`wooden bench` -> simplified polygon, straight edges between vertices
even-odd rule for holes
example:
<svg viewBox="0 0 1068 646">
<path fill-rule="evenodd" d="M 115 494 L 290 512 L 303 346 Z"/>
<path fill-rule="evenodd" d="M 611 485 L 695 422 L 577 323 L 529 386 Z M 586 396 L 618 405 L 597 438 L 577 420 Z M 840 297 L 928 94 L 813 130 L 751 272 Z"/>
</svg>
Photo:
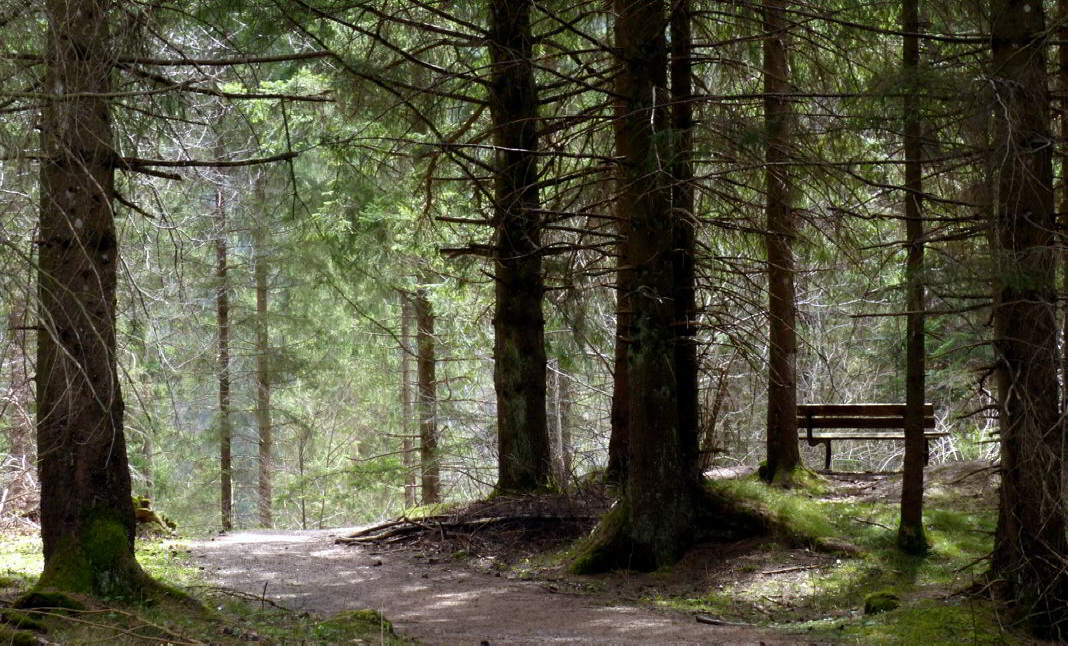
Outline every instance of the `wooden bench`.
<svg viewBox="0 0 1068 646">
<path fill-rule="evenodd" d="M 884 441 L 905 439 L 904 430 L 905 404 L 865 404 L 808 404 L 798 405 L 798 428 L 806 431 L 799 434 L 799 439 L 807 440 L 810 446 L 825 444 L 825 469 L 830 471 L 832 456 L 832 440 L 861 440 Z M 929 430 L 935 427 L 933 403 L 925 403 L 924 410 L 925 464 L 929 459 L 929 440 L 948 436 L 949 432 L 937 432 Z M 839 431 L 814 433 L 817 429 L 843 429 Z M 891 432 L 880 432 L 876 429 L 891 429 Z"/>
</svg>

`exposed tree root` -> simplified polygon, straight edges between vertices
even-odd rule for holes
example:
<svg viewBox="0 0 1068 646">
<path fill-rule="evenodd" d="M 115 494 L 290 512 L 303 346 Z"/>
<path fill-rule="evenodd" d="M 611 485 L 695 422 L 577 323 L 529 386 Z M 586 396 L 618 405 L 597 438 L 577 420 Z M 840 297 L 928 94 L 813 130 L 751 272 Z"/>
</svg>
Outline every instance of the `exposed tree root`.
<svg viewBox="0 0 1068 646">
<path fill-rule="evenodd" d="M 460 550 L 479 555 L 502 555 L 535 546 L 552 546 L 565 544 L 588 532 L 608 507 L 611 500 L 601 492 L 586 491 L 578 494 L 552 494 L 517 496 L 498 495 L 486 500 L 473 503 L 448 513 L 419 518 L 396 518 L 360 530 L 335 540 L 340 544 L 378 545 L 384 547 L 429 547 L 441 551 Z"/>
</svg>

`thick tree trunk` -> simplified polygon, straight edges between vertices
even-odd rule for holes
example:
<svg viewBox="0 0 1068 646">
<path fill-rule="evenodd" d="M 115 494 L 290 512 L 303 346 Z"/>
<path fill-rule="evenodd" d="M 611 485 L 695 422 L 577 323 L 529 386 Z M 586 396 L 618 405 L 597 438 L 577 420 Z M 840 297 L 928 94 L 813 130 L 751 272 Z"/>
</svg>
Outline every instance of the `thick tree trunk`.
<svg viewBox="0 0 1068 646">
<path fill-rule="evenodd" d="M 630 435 L 629 406 L 628 342 L 627 335 L 631 322 L 631 310 L 632 270 L 627 264 L 629 255 L 627 250 L 630 233 L 630 224 L 623 219 L 624 211 L 617 202 L 615 213 L 617 219 L 617 234 L 621 237 L 616 249 L 617 257 L 615 293 L 616 291 L 616 317 L 613 368 L 613 386 L 610 416 L 611 432 L 609 440 L 608 461 L 605 477 L 606 481 L 620 485 L 626 482 Z"/>
<path fill-rule="evenodd" d="M 616 251 L 615 291 L 616 295 L 613 370 L 613 385 L 610 415 L 611 431 L 605 480 L 616 485 L 624 485 L 627 477 L 630 435 L 629 400 L 630 384 L 628 363 L 629 359 L 629 332 L 632 321 L 632 311 L 633 269 L 630 265 L 629 243 L 631 236 L 630 213 L 623 203 L 627 178 L 627 170 L 621 163 L 616 170 L 615 185 L 616 197 L 613 203 L 613 214 L 616 219 L 616 232 L 618 239 Z M 617 94 L 614 101 L 614 117 L 617 124 L 625 117 L 628 104 L 624 97 Z M 622 129 L 617 126 L 614 131 L 615 149 L 621 150 Z"/>
<path fill-rule="evenodd" d="M 231 394 L 229 332 L 229 299 L 225 187 L 221 179 L 215 193 L 216 263 L 216 299 L 218 358 L 218 400 L 220 463 L 220 496 L 221 528 L 225 531 L 233 529 L 232 443 Z M 217 157 L 223 159 L 221 149 Z"/>
<path fill-rule="evenodd" d="M 265 224 L 258 221 L 254 234 L 254 266 L 256 297 L 256 324 L 255 341 L 256 363 L 256 417 L 258 433 L 259 462 L 258 501 L 259 522 L 262 527 L 269 528 L 273 526 L 272 509 L 272 454 L 273 436 L 271 409 L 271 394 L 268 310 L 268 263 L 266 257 L 267 234 Z M 259 204 L 262 208 L 264 203 L 261 198 Z"/>
<path fill-rule="evenodd" d="M 415 299 L 415 309 L 417 325 L 417 355 L 418 401 L 420 436 L 421 486 L 421 500 L 423 505 L 440 502 L 439 479 L 439 460 L 437 444 L 437 419 L 436 366 L 434 332 L 435 317 L 425 289 L 420 288 Z"/>
<path fill-rule="evenodd" d="M 48 34 L 45 87 L 55 98 L 47 100 L 41 114 L 40 135 L 44 157 L 41 162 L 38 298 L 37 422 L 44 570 L 37 586 L 92 594 L 138 596 L 150 582 L 134 558 L 134 518 L 123 424 L 123 405 L 116 365 L 116 271 L 119 251 L 113 213 L 115 153 L 108 99 L 116 51 L 109 30 L 109 0 L 50 0 L 45 5 Z"/>
<path fill-rule="evenodd" d="M 796 302 L 794 282 L 795 263 L 792 246 L 796 233 L 796 221 L 791 194 L 792 188 L 788 168 L 794 117 L 789 96 L 791 91 L 787 44 L 789 23 L 786 16 L 786 0 L 763 0 L 764 31 L 763 50 L 764 105 L 767 140 L 765 175 L 767 196 L 766 211 L 769 311 L 769 361 L 767 427 L 767 459 L 764 477 L 769 482 L 789 487 L 800 462 L 797 428 L 796 362 L 797 358 L 796 319 Z"/>
<path fill-rule="evenodd" d="M 533 71 L 533 44 L 530 25 L 531 0 L 490 0 L 489 44 L 491 63 L 490 103 L 496 152 L 494 204 L 495 243 L 494 248 L 496 296 L 494 319 L 495 340 L 494 379 L 496 390 L 499 458 L 497 490 L 504 491 L 533 491 L 547 487 L 551 479 L 551 462 L 546 421 L 546 358 L 544 345 L 543 286 L 536 156 L 538 149 L 537 93 Z"/>
<path fill-rule="evenodd" d="M 622 190 L 618 200 L 620 213 L 632 226 L 627 262 L 633 268 L 632 319 L 626 336 L 628 347 L 630 437 L 627 478 L 620 504 L 601 522 L 589 550 L 575 567 L 586 572 L 616 567 L 650 570 L 676 561 L 693 540 L 700 490 L 688 476 L 694 468 L 686 462 L 697 451 L 688 451 L 679 423 L 678 380 L 675 371 L 675 349 L 678 339 L 674 301 L 676 276 L 673 247 L 678 219 L 672 216 L 670 182 L 661 161 L 672 158 L 666 111 L 668 50 L 665 34 L 668 16 L 661 0 L 617 0 L 615 37 L 619 68 L 616 91 L 625 105 L 617 124 L 617 155 L 623 166 Z"/>
<path fill-rule="evenodd" d="M 1057 0 L 1057 36 L 1059 43 L 1057 48 L 1058 58 L 1058 80 L 1060 98 L 1060 134 L 1062 142 L 1059 157 L 1061 168 L 1061 193 L 1059 210 L 1061 251 L 1059 255 L 1061 264 L 1061 286 L 1062 308 L 1061 332 L 1062 356 L 1061 375 L 1062 379 L 1061 402 L 1062 415 L 1068 412 L 1068 0 Z"/>
<path fill-rule="evenodd" d="M 1054 202 L 1050 137 L 1050 110 L 1046 61 L 1046 23 L 1043 5 L 1029 0 L 992 0 L 992 79 L 996 94 L 997 139 L 992 152 L 997 172 L 993 254 L 995 258 L 994 347 L 999 372 L 1001 432 L 1001 485 L 998 523 L 991 566 L 998 593 L 1017 607 L 1040 636 L 1056 639 L 1068 639 L 1068 571 L 1063 567 L 1068 557 L 1062 477 L 1065 435 L 1058 410 L 1057 357 L 1057 328 L 1055 316 Z"/>
<path fill-rule="evenodd" d="M 903 41 L 903 72 L 908 86 L 903 103 L 905 174 L 905 215 L 907 248 L 906 285 L 907 330 L 906 335 L 906 411 L 904 423 L 905 449 L 899 524 L 897 541 L 900 549 L 910 554 L 924 554 L 928 547 L 923 525 L 923 491 L 927 444 L 924 437 L 925 369 L 925 298 L 922 196 L 922 125 L 919 110 L 919 17 L 918 0 L 903 0 L 902 28 L 905 33 Z"/>
<path fill-rule="evenodd" d="M 413 412 L 413 371 L 412 367 L 415 356 L 415 350 L 412 344 L 412 328 L 414 317 L 412 301 L 409 295 L 399 291 L 402 311 L 401 316 L 400 348 L 401 356 L 401 425 L 404 477 L 404 494 L 405 506 L 409 508 L 417 505 L 419 485 L 414 449 Z"/>
<path fill-rule="evenodd" d="M 686 472 L 680 473 L 680 477 L 693 479 L 696 484 L 700 479 L 699 454 L 699 410 L 696 285 L 696 229 L 698 222 L 694 212 L 694 189 L 691 157 L 693 150 L 692 41 L 690 0 L 673 0 L 670 8 L 671 58 L 670 66 L 671 86 L 671 114 L 674 149 L 672 153 L 672 214 L 676 221 L 673 241 L 675 329 L 677 335 L 674 360 L 677 388 L 678 422 Z"/>
</svg>

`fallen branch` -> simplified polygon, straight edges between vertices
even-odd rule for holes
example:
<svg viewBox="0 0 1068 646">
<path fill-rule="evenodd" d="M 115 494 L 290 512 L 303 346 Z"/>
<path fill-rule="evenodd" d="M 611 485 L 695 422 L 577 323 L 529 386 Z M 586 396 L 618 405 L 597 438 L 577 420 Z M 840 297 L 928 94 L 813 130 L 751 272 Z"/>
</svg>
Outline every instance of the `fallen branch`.
<svg viewBox="0 0 1068 646">
<path fill-rule="evenodd" d="M 761 572 L 762 575 L 770 575 L 804 571 L 819 569 L 825 566 L 824 564 L 816 564 L 818 565 L 803 566 L 799 566 L 767 571 Z"/>
<path fill-rule="evenodd" d="M 695 618 L 698 623 L 720 626 L 737 627 L 754 627 L 755 624 L 732 622 L 714 618 L 706 615 L 695 615 Z"/>
<path fill-rule="evenodd" d="M 291 608 L 284 606 L 262 596 L 224 587 L 200 585 L 186 586 L 190 589 L 197 589 L 209 593 L 231 596 L 244 601 L 257 601 L 264 603 L 276 609 L 288 612 L 298 612 Z"/>
</svg>

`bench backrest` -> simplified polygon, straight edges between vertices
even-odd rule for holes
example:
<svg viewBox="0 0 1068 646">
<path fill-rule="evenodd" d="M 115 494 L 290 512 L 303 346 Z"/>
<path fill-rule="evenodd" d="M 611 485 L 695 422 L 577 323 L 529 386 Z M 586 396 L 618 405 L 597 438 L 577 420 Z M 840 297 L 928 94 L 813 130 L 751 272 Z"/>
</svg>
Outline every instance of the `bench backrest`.
<svg viewBox="0 0 1068 646">
<path fill-rule="evenodd" d="M 803 428 L 856 428 L 860 429 L 903 428 L 906 405 L 898 403 L 889 404 L 873 403 L 863 403 L 859 404 L 798 404 L 798 427 Z M 925 403 L 924 408 L 924 428 L 935 428 L 934 409 L 933 403 Z"/>
</svg>

